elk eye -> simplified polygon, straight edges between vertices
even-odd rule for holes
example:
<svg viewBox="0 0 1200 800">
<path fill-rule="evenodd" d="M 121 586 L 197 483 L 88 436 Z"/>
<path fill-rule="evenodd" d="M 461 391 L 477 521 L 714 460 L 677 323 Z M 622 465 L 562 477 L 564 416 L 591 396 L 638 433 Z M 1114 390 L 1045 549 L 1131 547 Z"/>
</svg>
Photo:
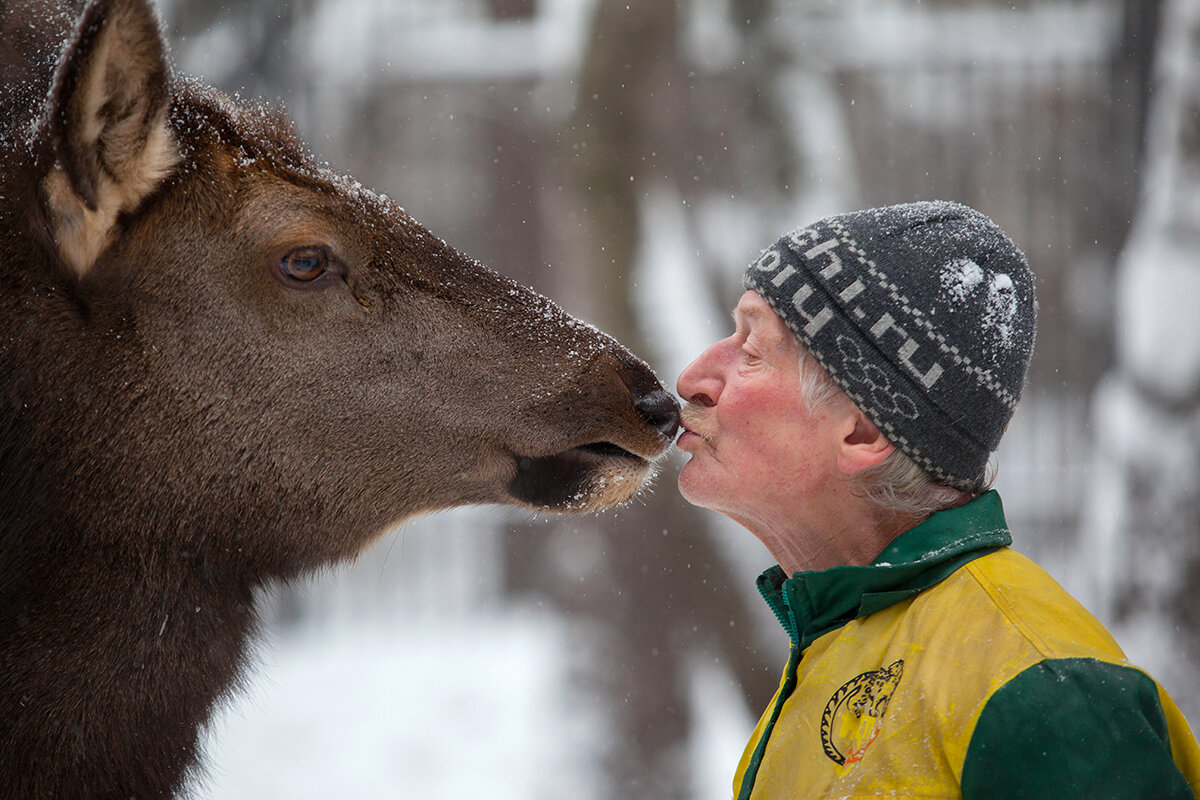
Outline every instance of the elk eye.
<svg viewBox="0 0 1200 800">
<path fill-rule="evenodd" d="M 318 278 L 326 272 L 328 268 L 329 257 L 324 249 L 316 247 L 302 247 L 288 252 L 281 258 L 279 266 L 282 273 L 288 278 L 302 282 L 310 282 Z"/>
</svg>

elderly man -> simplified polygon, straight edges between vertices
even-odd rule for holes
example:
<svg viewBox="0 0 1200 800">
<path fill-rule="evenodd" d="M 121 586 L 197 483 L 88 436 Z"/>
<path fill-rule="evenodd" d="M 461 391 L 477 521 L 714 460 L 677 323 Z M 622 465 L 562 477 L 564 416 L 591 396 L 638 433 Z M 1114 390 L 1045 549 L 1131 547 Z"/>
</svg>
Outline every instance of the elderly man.
<svg viewBox="0 0 1200 800">
<path fill-rule="evenodd" d="M 762 717 L 739 765 L 734 787 L 737 800 L 781 798 L 1195 798 L 1200 790 L 1200 749 L 1177 707 L 1150 676 L 1129 664 L 1109 633 L 1035 564 L 1013 551 L 1000 500 L 984 472 L 1020 398 L 1036 332 L 1033 278 L 1023 254 L 989 218 L 960 204 L 924 202 L 834 216 L 782 237 L 747 270 L 732 335 L 709 347 L 677 380 L 686 405 L 679 447 L 691 455 L 678 480 L 688 501 L 724 513 L 759 537 L 779 564 L 759 578 L 759 589 L 791 638 L 792 648 L 779 690 Z"/>
</svg>

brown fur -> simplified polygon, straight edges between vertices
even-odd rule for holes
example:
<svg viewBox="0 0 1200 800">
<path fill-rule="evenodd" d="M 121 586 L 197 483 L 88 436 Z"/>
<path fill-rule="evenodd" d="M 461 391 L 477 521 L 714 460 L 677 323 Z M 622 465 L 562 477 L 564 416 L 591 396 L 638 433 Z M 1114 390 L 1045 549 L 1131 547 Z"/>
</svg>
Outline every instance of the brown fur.
<svg viewBox="0 0 1200 800">
<path fill-rule="evenodd" d="M 678 410 L 645 366 L 605 335 L 577 322 L 546 300 L 481 267 L 430 234 L 392 202 L 313 164 L 284 117 L 171 75 L 153 14 L 141 0 L 91 2 L 70 31 L 71 7 L 0 0 L 0 119 L 0 238 L 0 706 L 0 797 L 162 798 L 174 794 L 196 759 L 197 732 L 217 700 L 235 684 L 254 621 L 254 589 L 356 553 L 380 532 L 415 514 L 467 503 L 513 503 L 554 511 L 599 509 L 630 499 L 674 433 Z M 329 270 L 308 285 L 289 280 L 279 269 L 287 254 L 314 247 L 329 255 Z"/>
</svg>

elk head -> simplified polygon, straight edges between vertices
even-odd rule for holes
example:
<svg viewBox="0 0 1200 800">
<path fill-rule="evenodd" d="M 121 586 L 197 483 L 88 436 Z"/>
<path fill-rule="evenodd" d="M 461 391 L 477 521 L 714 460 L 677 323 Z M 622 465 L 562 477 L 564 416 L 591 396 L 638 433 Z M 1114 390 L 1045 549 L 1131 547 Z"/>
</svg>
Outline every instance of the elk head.
<svg viewBox="0 0 1200 800">
<path fill-rule="evenodd" d="M 153 14 L 140 0 L 107 0 L 90 4 L 57 70 L 37 138 L 44 257 L 24 269 L 50 268 L 78 314 L 76 325 L 34 348 L 61 369 L 48 381 L 78 398 L 65 419 L 76 447 L 61 457 L 88 460 L 83 489 L 112 496 L 126 513 L 229 531 L 242 552 L 271 558 L 273 569 L 290 571 L 353 553 L 378 532 L 414 514 L 467 503 L 511 503 L 547 511 L 592 511 L 629 500 L 652 474 L 651 462 L 669 446 L 677 421 L 676 406 L 644 364 L 608 337 L 531 291 L 486 269 L 428 232 L 394 202 L 314 162 L 284 116 L 259 105 L 246 105 L 170 72 Z M 100 409 L 105 425 L 89 419 Z"/>
</svg>

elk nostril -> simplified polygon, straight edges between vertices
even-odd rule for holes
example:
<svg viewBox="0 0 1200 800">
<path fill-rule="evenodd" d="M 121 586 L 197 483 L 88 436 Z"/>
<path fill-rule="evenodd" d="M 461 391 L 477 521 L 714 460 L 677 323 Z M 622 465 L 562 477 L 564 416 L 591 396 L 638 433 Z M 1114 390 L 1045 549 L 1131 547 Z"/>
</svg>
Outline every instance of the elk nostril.
<svg viewBox="0 0 1200 800">
<path fill-rule="evenodd" d="M 675 437 L 680 421 L 680 410 L 677 402 L 670 394 L 663 390 L 659 389 L 642 396 L 635 403 L 635 408 L 648 423 L 669 439 Z"/>
</svg>

